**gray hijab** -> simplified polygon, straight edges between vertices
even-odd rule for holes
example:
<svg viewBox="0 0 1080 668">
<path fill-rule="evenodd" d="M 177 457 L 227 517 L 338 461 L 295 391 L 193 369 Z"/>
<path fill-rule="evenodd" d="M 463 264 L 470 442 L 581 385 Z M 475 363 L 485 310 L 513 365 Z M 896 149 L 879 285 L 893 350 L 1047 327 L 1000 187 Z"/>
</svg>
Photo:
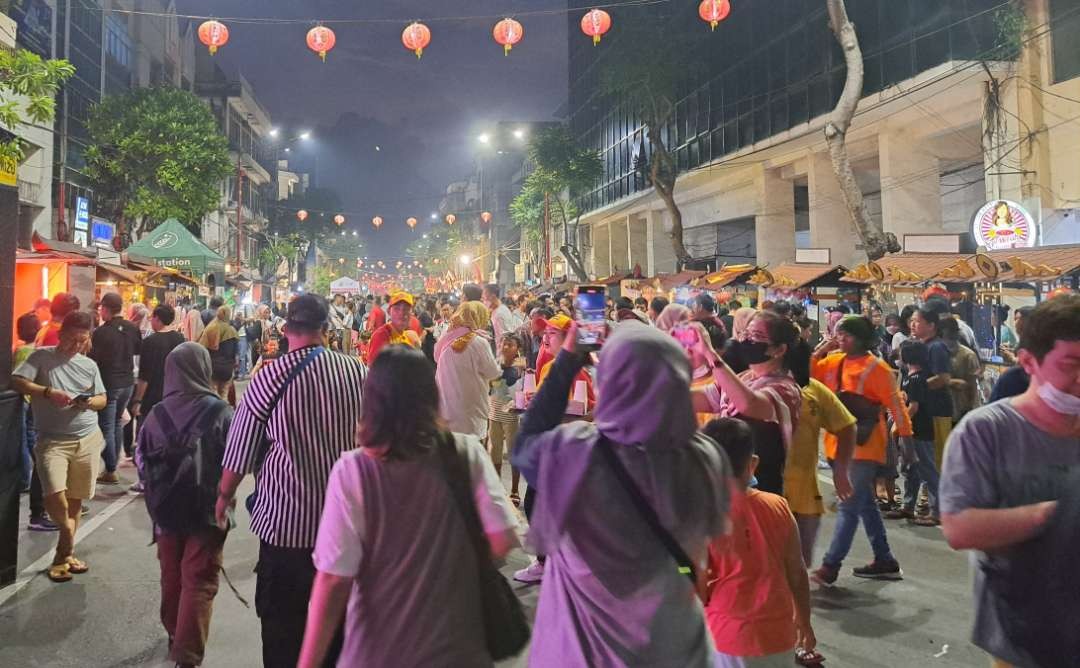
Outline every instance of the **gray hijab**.
<svg viewBox="0 0 1080 668">
<path fill-rule="evenodd" d="M 207 348 L 193 342 L 185 342 L 173 349 L 166 358 L 163 398 L 163 403 L 177 427 L 188 424 L 198 416 L 206 406 L 205 397 L 218 397 L 211 386 L 211 359 Z"/>
</svg>

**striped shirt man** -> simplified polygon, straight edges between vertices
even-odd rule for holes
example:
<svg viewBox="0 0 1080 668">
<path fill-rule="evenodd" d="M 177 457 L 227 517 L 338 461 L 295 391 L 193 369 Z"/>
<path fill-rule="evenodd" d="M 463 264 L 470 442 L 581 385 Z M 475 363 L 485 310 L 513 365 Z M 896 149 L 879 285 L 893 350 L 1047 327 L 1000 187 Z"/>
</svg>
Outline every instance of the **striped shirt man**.
<svg viewBox="0 0 1080 668">
<path fill-rule="evenodd" d="M 251 512 L 251 530 L 264 542 L 277 547 L 310 548 L 314 547 L 328 480 L 333 466 L 343 452 L 355 448 L 355 429 L 361 414 L 362 390 L 367 369 L 357 358 L 326 350 L 301 371 L 285 391 L 272 414 L 270 409 L 291 371 L 301 363 L 313 349 L 309 346 L 290 352 L 266 367 L 252 379 L 237 409 L 228 438 L 223 467 L 241 476 L 256 472 L 256 499 Z"/>
</svg>

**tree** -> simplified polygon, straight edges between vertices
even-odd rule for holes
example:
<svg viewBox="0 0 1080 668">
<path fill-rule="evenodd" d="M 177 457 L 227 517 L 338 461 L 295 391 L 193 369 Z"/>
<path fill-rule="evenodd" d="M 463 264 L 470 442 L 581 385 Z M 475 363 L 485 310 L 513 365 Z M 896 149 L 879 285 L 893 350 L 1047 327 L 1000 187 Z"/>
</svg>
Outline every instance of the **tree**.
<svg viewBox="0 0 1080 668">
<path fill-rule="evenodd" d="M 835 173 L 854 228 L 859 237 L 870 261 L 879 259 L 889 252 L 898 252 L 901 248 L 893 233 L 884 233 L 879 225 L 872 220 L 855 177 L 846 148 L 846 137 L 862 93 L 864 76 L 864 63 L 855 28 L 848 17 L 844 0 L 826 0 L 831 28 L 844 53 L 847 70 L 845 84 L 837 104 L 824 129 L 826 141 Z"/>
<path fill-rule="evenodd" d="M 329 239 L 335 239 L 340 232 L 333 221 L 334 216 L 342 210 L 341 198 L 335 190 L 328 188 L 312 188 L 277 203 L 269 221 L 267 238 L 272 241 L 273 247 L 291 248 L 291 253 L 282 253 L 288 261 L 288 273 L 292 275 L 293 265 L 312 243 L 319 244 Z M 307 217 L 301 221 L 297 213 L 302 210 L 307 212 Z"/>
<path fill-rule="evenodd" d="M 573 204 L 573 199 L 591 188 L 602 175 L 603 166 L 598 153 L 578 146 L 566 127 L 558 126 L 541 130 L 529 143 L 528 154 L 533 170 L 526 179 L 521 193 L 510 204 L 511 216 L 517 224 L 526 228 L 529 239 L 534 241 L 543 222 L 545 206 L 551 212 L 550 217 L 557 219 L 562 225 L 563 237 L 560 250 L 580 282 L 589 280 L 577 244 L 577 228 L 581 214 Z"/>
<path fill-rule="evenodd" d="M 88 125 L 90 144 L 86 151 L 87 173 L 101 202 L 111 207 L 122 229 L 130 229 L 136 239 L 166 218 L 176 218 L 195 233 L 199 233 L 203 216 L 219 206 L 222 180 L 233 174 L 235 166 L 230 162 L 228 144 L 209 108 L 192 93 L 168 87 L 138 88 L 121 95 L 107 97 L 91 109 Z"/>
<path fill-rule="evenodd" d="M 692 259 L 685 247 L 682 214 L 674 196 L 678 167 L 668 144 L 670 136 L 667 131 L 673 119 L 681 85 L 691 79 L 699 67 L 694 55 L 699 51 L 693 42 L 697 38 L 676 30 L 667 19 L 662 19 L 629 26 L 611 42 L 611 50 L 605 54 L 602 65 L 600 83 L 601 91 L 616 103 L 624 103 L 643 125 L 650 150 L 650 156 L 647 166 L 647 180 L 664 203 L 671 218 L 672 228 L 669 234 L 674 252 L 680 267 Z"/>
<path fill-rule="evenodd" d="M 0 129 L 15 134 L 20 123 L 46 124 L 55 117 L 55 96 L 61 85 L 75 73 L 75 68 L 67 60 L 44 60 L 34 53 L 21 49 L 12 50 L 0 49 Z M 10 164 L 20 163 L 24 156 L 23 142 L 17 136 L 0 140 L 0 161 Z"/>
</svg>

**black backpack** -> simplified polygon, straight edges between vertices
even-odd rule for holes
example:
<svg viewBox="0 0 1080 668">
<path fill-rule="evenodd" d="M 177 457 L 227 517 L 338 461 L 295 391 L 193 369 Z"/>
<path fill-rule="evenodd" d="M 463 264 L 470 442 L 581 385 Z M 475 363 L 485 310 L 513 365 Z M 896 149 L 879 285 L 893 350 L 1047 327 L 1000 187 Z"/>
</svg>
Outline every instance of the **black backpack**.
<svg viewBox="0 0 1080 668">
<path fill-rule="evenodd" d="M 214 397 L 206 397 L 197 419 L 180 431 L 177 427 L 163 404 L 156 405 L 150 414 L 159 424 L 160 430 L 144 430 L 140 435 L 138 446 L 145 490 L 144 497 L 148 512 L 155 525 L 170 532 L 188 532 L 204 528 L 212 524 L 221 472 L 221 454 L 213 444 L 207 444 L 204 438 L 228 404 Z"/>
</svg>

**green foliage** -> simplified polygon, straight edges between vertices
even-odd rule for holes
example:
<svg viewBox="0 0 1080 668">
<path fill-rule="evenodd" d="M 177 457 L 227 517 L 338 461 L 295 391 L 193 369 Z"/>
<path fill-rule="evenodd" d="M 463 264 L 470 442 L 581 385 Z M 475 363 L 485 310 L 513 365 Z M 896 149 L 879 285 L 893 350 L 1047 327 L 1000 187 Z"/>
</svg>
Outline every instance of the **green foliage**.
<svg viewBox="0 0 1080 668">
<path fill-rule="evenodd" d="M 276 239 L 271 238 L 266 246 L 262 247 L 257 258 L 259 266 L 263 269 L 264 275 L 274 273 L 280 265 L 281 260 L 287 260 L 290 266 L 298 255 L 299 251 L 296 244 L 290 239 L 284 239 L 280 238 Z"/>
<path fill-rule="evenodd" d="M 330 285 L 337 276 L 336 270 L 331 266 L 316 266 L 310 275 L 307 282 L 307 290 L 311 293 L 325 296 L 329 294 L 330 290 Z"/>
<path fill-rule="evenodd" d="M 1029 27 L 1029 21 L 1022 2 L 1014 0 L 996 11 L 994 15 L 997 36 L 991 59 L 1004 61 L 1015 60 L 1020 57 L 1024 42 L 1024 36 Z"/>
<path fill-rule="evenodd" d="M 53 119 L 55 112 L 55 96 L 62 84 L 74 74 L 75 68 L 67 60 L 44 60 L 34 53 L 20 49 L 12 51 L 0 49 L 0 127 L 13 133 L 21 122 L 40 124 L 47 123 Z M 0 142 L 0 160 L 17 163 L 25 156 L 21 142 L 17 137 Z M 24 100 L 12 100 L 12 96 L 22 96 Z"/>
<path fill-rule="evenodd" d="M 406 246 L 405 255 L 420 261 L 425 265 L 425 270 L 432 274 L 438 274 L 447 267 L 453 268 L 460 254 L 464 241 L 463 227 L 459 223 L 452 226 L 446 225 L 436 227 L 427 233 L 427 238 L 419 237 Z"/>
<path fill-rule="evenodd" d="M 574 198 L 590 189 L 602 175 L 603 165 L 598 153 L 579 146 L 566 128 L 561 126 L 543 130 L 534 137 L 529 146 L 529 157 L 533 170 L 526 179 L 521 192 L 510 204 L 510 214 L 514 222 L 525 229 L 528 237 L 532 241 L 538 240 L 542 234 L 545 195 L 548 197 L 551 214 L 556 221 L 566 224 L 577 217 L 578 211 L 572 202 Z"/>
<path fill-rule="evenodd" d="M 136 235 L 151 228 L 147 226 L 174 216 L 198 235 L 203 215 L 219 207 L 221 181 L 233 173 L 227 142 L 209 108 L 192 93 L 167 87 L 135 89 L 122 95 L 108 97 L 91 109 L 88 125 L 91 141 L 86 153 L 88 174 L 100 199 L 112 204 L 116 213 L 137 221 Z"/>
</svg>

